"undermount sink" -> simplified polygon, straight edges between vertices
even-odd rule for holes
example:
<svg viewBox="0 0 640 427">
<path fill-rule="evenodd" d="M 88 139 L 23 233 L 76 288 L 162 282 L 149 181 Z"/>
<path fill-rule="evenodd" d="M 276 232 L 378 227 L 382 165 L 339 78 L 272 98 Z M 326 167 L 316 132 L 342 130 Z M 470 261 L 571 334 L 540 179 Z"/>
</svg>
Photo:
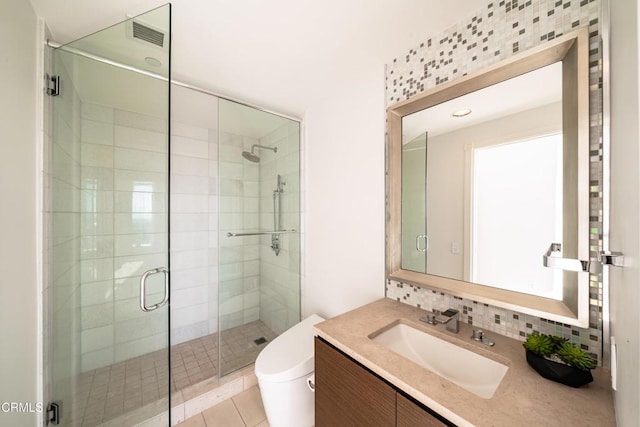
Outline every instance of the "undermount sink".
<svg viewBox="0 0 640 427">
<path fill-rule="evenodd" d="M 475 394 L 480 397 L 488 399 L 493 396 L 508 369 L 506 365 L 500 363 L 405 324 L 399 323 L 392 327 L 369 337 L 375 342 Z"/>
</svg>

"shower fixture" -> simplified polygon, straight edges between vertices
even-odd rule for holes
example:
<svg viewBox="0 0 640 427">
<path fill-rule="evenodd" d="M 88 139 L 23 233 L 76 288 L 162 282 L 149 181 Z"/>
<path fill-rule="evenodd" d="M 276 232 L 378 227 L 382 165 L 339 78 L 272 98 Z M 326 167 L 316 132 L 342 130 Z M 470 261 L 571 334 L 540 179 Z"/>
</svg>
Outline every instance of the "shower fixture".
<svg viewBox="0 0 640 427">
<path fill-rule="evenodd" d="M 259 163 L 260 161 L 260 157 L 256 154 L 254 152 L 255 148 L 267 149 L 271 150 L 275 153 L 277 153 L 277 147 L 271 147 L 255 144 L 251 146 L 251 152 L 245 151 L 242 152 L 242 156 L 246 159 L 252 162 Z"/>
<path fill-rule="evenodd" d="M 284 190 L 285 182 L 279 173 L 277 176 L 277 183 L 276 188 L 273 192 L 273 209 L 274 217 L 273 228 L 275 232 L 281 231 L 282 213 L 282 194 Z M 277 257 L 280 252 L 281 248 L 280 243 L 280 236 L 277 232 L 272 235 L 272 241 L 271 248 L 274 252 Z"/>
</svg>

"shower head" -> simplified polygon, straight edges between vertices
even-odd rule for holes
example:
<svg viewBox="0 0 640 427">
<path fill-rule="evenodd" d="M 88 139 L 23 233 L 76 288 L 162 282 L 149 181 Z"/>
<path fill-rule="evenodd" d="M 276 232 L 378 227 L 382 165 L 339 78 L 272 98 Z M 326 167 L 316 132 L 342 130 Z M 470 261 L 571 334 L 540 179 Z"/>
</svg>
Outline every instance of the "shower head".
<svg viewBox="0 0 640 427">
<path fill-rule="evenodd" d="M 260 161 L 260 157 L 252 152 L 244 151 L 243 150 L 242 155 L 243 157 L 248 160 L 252 162 L 259 163 Z"/>
<path fill-rule="evenodd" d="M 242 152 L 242 156 L 246 159 L 252 162 L 259 163 L 260 161 L 260 157 L 256 154 L 254 152 L 255 148 L 267 149 L 271 150 L 275 153 L 277 153 L 277 147 L 271 147 L 254 144 L 253 146 L 252 144 L 251 152 L 245 151 Z"/>
</svg>

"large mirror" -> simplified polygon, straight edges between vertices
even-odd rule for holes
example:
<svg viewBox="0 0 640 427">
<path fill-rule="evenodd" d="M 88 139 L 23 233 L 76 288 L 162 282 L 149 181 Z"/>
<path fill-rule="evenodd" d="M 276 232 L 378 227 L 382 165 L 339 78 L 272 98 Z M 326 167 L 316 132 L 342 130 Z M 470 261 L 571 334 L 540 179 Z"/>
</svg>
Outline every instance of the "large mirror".
<svg viewBox="0 0 640 427">
<path fill-rule="evenodd" d="M 588 326 L 588 273 L 549 268 L 543 264 L 543 255 L 553 246 L 553 256 L 564 259 L 589 260 L 588 208 L 588 33 L 582 29 L 478 72 L 440 86 L 388 109 L 389 140 L 388 151 L 389 187 L 387 269 L 390 278 L 578 326 Z"/>
</svg>

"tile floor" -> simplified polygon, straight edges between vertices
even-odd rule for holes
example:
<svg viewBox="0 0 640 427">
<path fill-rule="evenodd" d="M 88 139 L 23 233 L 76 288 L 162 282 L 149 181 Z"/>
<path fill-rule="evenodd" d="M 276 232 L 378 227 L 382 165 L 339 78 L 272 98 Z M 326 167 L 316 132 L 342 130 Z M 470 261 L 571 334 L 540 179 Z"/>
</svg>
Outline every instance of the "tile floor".
<svg viewBox="0 0 640 427">
<path fill-rule="evenodd" d="M 265 325 L 262 321 L 258 320 L 238 327 L 229 329 L 221 332 L 221 343 L 220 358 L 221 356 L 220 371 L 222 376 L 226 375 L 252 363 L 254 363 L 259 352 L 271 341 L 277 336 L 272 330 Z M 254 340 L 261 337 L 267 340 L 260 344 L 255 343 Z"/>
<path fill-rule="evenodd" d="M 152 403 L 166 396 L 169 377 L 166 364 L 167 350 L 165 349 L 83 373 L 78 377 L 73 412 L 67 420 L 70 426 L 95 426 Z M 218 338 L 216 333 L 176 345 L 171 347 L 171 392 L 175 393 L 188 388 L 201 389 L 197 384 L 204 382 L 210 383 L 210 379 L 216 376 L 219 368 L 223 376 L 235 371 L 254 362 L 257 354 L 277 335 L 259 320 L 222 332 L 220 354 L 222 363 L 218 365 Z M 257 344 L 253 341 L 261 337 L 267 338 L 264 343 Z"/>
<path fill-rule="evenodd" d="M 222 426 L 229 427 L 269 427 L 263 407 L 259 389 L 256 385 L 249 389 L 237 395 L 182 422 L 177 426 L 184 427 L 218 427 Z"/>
</svg>

